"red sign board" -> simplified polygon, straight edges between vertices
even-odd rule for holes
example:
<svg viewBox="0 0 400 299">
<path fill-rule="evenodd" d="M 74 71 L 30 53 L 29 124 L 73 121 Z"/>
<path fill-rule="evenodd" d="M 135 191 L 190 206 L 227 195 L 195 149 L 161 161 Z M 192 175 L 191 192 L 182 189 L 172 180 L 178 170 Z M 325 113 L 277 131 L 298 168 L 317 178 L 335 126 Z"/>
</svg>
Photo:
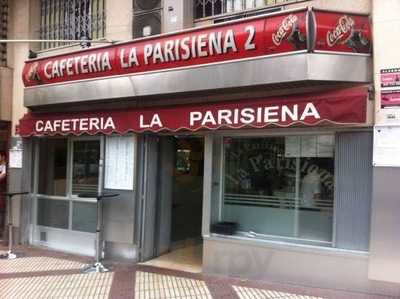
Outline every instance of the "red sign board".
<svg viewBox="0 0 400 299">
<path fill-rule="evenodd" d="M 315 27 L 315 42 L 314 49 L 320 51 L 348 52 L 355 53 L 371 53 L 372 45 L 372 36 L 369 17 L 364 15 L 349 14 L 316 10 L 313 15 Z"/>
<path fill-rule="evenodd" d="M 322 124 L 349 124 L 364 123 L 366 119 L 366 103 L 367 91 L 364 87 L 339 91 L 316 94 L 308 94 L 300 96 L 292 96 L 247 100 L 168 107 L 150 108 L 144 109 L 95 111 L 91 112 L 72 113 L 28 114 L 22 118 L 18 127 L 18 133 L 23 137 L 35 135 L 73 135 L 104 133 L 104 134 L 149 131 L 153 132 L 187 130 L 194 131 L 204 129 L 213 130 L 223 128 L 229 129 L 246 128 L 262 128 L 272 125 L 284 127 L 299 125 L 315 126 Z"/>
<path fill-rule="evenodd" d="M 316 32 L 315 50 L 321 50 L 366 53 L 370 53 L 371 43 L 371 35 L 368 17 L 364 16 L 329 12 L 311 11 L 302 9 L 224 24 L 153 37 L 110 46 L 80 51 L 69 54 L 55 56 L 28 61 L 25 65 L 23 72 L 23 79 L 25 86 L 31 86 L 64 82 L 87 79 L 131 74 L 194 66 L 253 58 L 296 51 L 311 51 L 311 43 L 310 32 Z M 309 21 L 315 17 L 316 23 Z"/>
<path fill-rule="evenodd" d="M 26 63 L 23 74 L 24 86 L 30 86 L 117 75 L 140 73 L 165 69 L 169 69 L 248 58 L 297 50 L 306 50 L 306 27 L 307 9 L 286 14 L 243 21 L 220 25 L 150 38 L 117 45 L 77 52 L 70 54 L 51 57 Z"/>
</svg>

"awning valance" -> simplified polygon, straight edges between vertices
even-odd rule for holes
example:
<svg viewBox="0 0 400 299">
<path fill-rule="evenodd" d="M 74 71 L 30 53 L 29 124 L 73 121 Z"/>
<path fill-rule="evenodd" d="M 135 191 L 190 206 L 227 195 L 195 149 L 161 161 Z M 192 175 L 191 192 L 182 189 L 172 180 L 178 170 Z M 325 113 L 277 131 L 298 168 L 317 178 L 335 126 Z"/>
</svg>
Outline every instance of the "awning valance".
<svg viewBox="0 0 400 299">
<path fill-rule="evenodd" d="M 287 127 L 295 125 L 314 126 L 325 124 L 361 124 L 366 122 L 366 101 L 368 93 L 367 88 L 363 87 L 313 94 L 308 94 L 224 102 L 193 104 L 188 105 L 135 109 L 113 110 L 66 113 L 28 113 L 20 121 L 17 132 L 23 137 L 49 135 L 66 135 L 71 134 L 75 135 L 88 134 L 92 135 L 100 133 L 105 134 L 149 131 L 154 132 L 167 131 L 174 132 L 184 130 L 195 131 L 203 129 L 214 130 L 223 128 L 228 129 L 251 128 L 262 128 L 272 125 L 283 127 Z"/>
</svg>

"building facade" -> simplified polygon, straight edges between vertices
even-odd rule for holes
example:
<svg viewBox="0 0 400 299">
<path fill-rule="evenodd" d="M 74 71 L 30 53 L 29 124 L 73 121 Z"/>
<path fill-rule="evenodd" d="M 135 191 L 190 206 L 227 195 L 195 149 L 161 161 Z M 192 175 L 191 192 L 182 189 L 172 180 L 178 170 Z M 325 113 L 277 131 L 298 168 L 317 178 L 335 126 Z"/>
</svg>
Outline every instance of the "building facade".
<svg viewBox="0 0 400 299">
<path fill-rule="evenodd" d="M 396 37 L 389 37 L 394 49 L 387 50 L 387 27 L 394 28 L 398 18 L 393 15 L 396 0 L 384 5 L 375 1 L 259 1 L 255 0 L 131 1 L 84 0 L 80 1 L 12 1 L 10 18 L 13 28 L 10 38 L 53 40 L 32 44 L 21 43 L 9 47 L 13 69 L 12 110 L 14 155 L 22 153 L 22 166 L 10 162 L 10 187 L 30 190 L 30 194 L 14 203 L 18 215 L 15 226 L 22 242 L 75 253 L 93 255 L 97 213 L 94 199 L 80 199 L 79 194 L 87 192 L 117 192 L 119 197 L 104 203 L 104 256 L 141 262 L 150 260 L 192 240 L 201 247 L 203 272 L 392 295 L 400 295 L 399 267 L 400 257 L 395 246 L 400 241 L 395 231 L 397 220 L 396 184 L 385 185 L 397 177 L 396 168 L 381 164 L 373 154 L 377 125 L 396 127 L 396 105 L 381 106 L 381 70 L 396 69 Z M 82 40 L 93 39 L 91 45 L 86 42 L 67 44 L 55 40 Z"/>
</svg>

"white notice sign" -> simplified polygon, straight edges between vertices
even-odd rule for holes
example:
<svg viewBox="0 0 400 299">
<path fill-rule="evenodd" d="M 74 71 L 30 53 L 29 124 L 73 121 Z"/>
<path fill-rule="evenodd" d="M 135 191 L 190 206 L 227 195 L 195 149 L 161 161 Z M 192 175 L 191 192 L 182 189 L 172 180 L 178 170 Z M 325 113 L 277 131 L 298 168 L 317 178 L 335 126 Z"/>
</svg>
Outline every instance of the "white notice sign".
<svg viewBox="0 0 400 299">
<path fill-rule="evenodd" d="M 302 136 L 301 141 L 301 157 L 316 157 L 317 155 L 317 137 L 315 136 Z"/>
<path fill-rule="evenodd" d="M 285 139 L 285 158 L 300 157 L 301 153 L 301 137 L 299 136 L 286 136 Z"/>
<path fill-rule="evenodd" d="M 134 169 L 134 136 L 110 136 L 106 138 L 105 168 L 105 189 L 131 190 L 133 189 Z"/>
<path fill-rule="evenodd" d="M 373 165 L 377 166 L 400 167 L 400 126 L 375 126 L 374 131 L 373 161 Z"/>
<path fill-rule="evenodd" d="M 24 152 L 20 149 L 10 149 L 9 154 L 9 168 L 22 168 L 22 152 Z"/>
</svg>

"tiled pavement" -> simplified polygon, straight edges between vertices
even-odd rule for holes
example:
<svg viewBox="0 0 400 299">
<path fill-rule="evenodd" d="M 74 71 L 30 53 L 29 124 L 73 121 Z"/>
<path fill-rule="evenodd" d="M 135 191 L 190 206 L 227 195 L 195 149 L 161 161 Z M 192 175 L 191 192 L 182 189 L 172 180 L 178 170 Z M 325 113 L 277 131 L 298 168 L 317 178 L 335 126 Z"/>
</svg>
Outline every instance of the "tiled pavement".
<svg viewBox="0 0 400 299">
<path fill-rule="evenodd" d="M 111 272 L 86 274 L 81 273 L 81 269 L 91 261 L 87 258 L 59 253 L 42 249 L 27 247 L 16 249 L 23 252 L 24 256 L 14 260 L 0 260 L 0 299 L 13 298 L 33 299 L 38 298 L 118 298 L 157 299 L 161 298 L 178 299 L 188 298 L 255 299 L 323 299 L 357 298 L 373 299 L 394 298 L 353 293 L 263 282 L 247 281 L 231 278 L 191 273 L 145 266 L 118 264 L 113 264 Z M 6 249 L 0 246 L 0 252 Z"/>
</svg>

